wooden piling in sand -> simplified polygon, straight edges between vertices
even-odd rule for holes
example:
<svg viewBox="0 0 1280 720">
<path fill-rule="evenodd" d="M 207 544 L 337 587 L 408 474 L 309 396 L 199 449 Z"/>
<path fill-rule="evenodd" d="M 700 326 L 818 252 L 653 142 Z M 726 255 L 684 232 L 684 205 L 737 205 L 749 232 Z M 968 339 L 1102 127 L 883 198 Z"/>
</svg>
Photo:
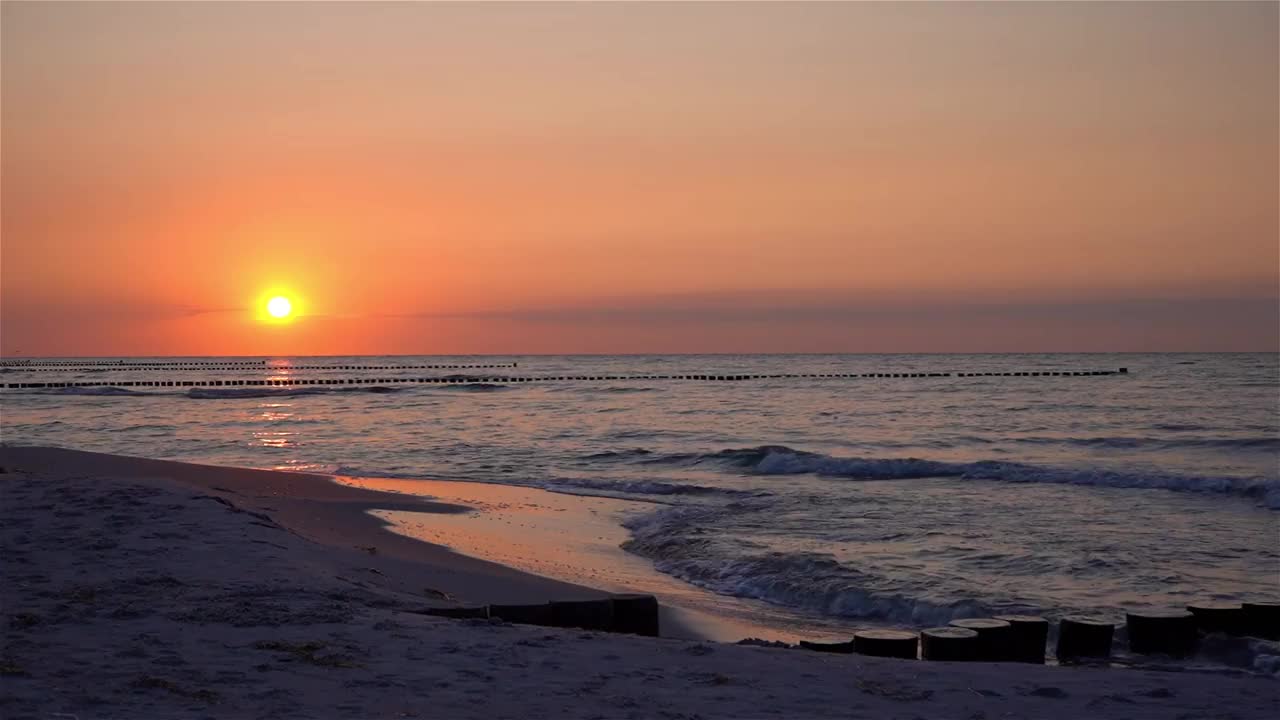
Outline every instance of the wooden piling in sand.
<svg viewBox="0 0 1280 720">
<path fill-rule="evenodd" d="M 1244 630 L 1247 635 L 1275 640 L 1280 639 L 1280 602 L 1247 602 L 1242 605 L 1244 616 Z"/>
<path fill-rule="evenodd" d="M 425 615 L 440 617 L 459 619 L 477 618 L 482 619 L 486 619 L 490 617 L 489 606 L 480 606 L 478 607 L 454 607 L 428 608 L 418 612 Z"/>
<path fill-rule="evenodd" d="M 651 595 L 628 594 L 613 596 L 610 600 L 612 604 L 612 630 L 616 632 L 656 637 L 660 634 L 659 602 Z"/>
<path fill-rule="evenodd" d="M 978 660 L 981 646 L 978 633 L 973 630 L 956 627 L 939 627 L 920 631 L 920 657 L 925 660 L 942 661 L 971 661 Z"/>
<path fill-rule="evenodd" d="M 888 657 L 904 659 L 917 659 L 919 640 L 915 633 L 900 630 L 884 629 L 870 629 L 856 632 L 853 639 L 853 651 L 858 654 L 879 657 Z"/>
<path fill-rule="evenodd" d="M 1010 633 L 1007 659 L 1016 662 L 1044 664 L 1049 623 L 1044 617 L 1024 615 L 1002 615 L 995 618 L 1010 623 Z"/>
<path fill-rule="evenodd" d="M 553 626 L 551 607 L 550 603 L 539 605 L 489 605 L 490 618 L 500 618 L 510 623 L 546 626 Z"/>
<path fill-rule="evenodd" d="M 1197 624 L 1193 613 L 1183 610 L 1151 611 L 1126 613 L 1129 647 L 1132 652 L 1140 654 L 1162 654 L 1178 657 L 1185 657 L 1193 654 L 1198 644 Z"/>
<path fill-rule="evenodd" d="M 970 618 L 954 620 L 949 626 L 975 631 L 978 635 L 978 649 L 977 654 L 979 660 L 994 662 L 1007 660 L 1011 654 L 1012 624 L 1006 621 L 993 618 Z"/>
<path fill-rule="evenodd" d="M 819 642 L 800 640 L 798 645 L 802 648 L 819 652 L 846 654 L 852 654 L 854 651 L 854 645 L 853 641 L 834 642 Z"/>
<path fill-rule="evenodd" d="M 612 631 L 614 626 L 612 599 L 606 598 L 597 600 L 575 601 L 558 601 L 550 603 L 551 624 L 558 627 L 587 629 L 589 630 Z"/>
<path fill-rule="evenodd" d="M 1245 614 L 1241 603 L 1224 603 L 1202 602 L 1188 605 L 1186 609 L 1194 616 L 1197 627 L 1201 633 L 1225 633 L 1231 635 L 1238 635 L 1243 633 Z"/>
<path fill-rule="evenodd" d="M 1059 623 L 1059 633 L 1056 654 L 1059 660 L 1066 661 L 1089 658 L 1110 658 L 1115 624 L 1099 618 L 1077 616 L 1065 618 Z"/>
</svg>

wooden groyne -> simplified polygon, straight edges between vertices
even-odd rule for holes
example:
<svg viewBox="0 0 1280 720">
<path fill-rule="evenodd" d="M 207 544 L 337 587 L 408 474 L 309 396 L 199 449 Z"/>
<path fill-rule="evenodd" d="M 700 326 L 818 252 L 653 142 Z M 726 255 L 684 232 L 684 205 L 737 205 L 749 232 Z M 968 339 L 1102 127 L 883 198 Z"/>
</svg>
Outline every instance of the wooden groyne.
<svg viewBox="0 0 1280 720">
<path fill-rule="evenodd" d="M 772 380 L 825 379 L 923 379 L 983 377 L 1092 377 L 1128 374 L 1127 367 L 1116 370 L 1086 371 L 1045 371 L 969 373 L 828 373 L 760 374 L 587 375 L 523 376 L 489 375 L 453 375 L 422 377 L 379 377 L 311 378 L 278 377 L 270 378 L 166 379 L 129 381 L 102 380 L 82 381 L 12 382 L 0 386 L 9 389 L 24 389 L 90 387 L 296 387 L 354 385 L 434 384 L 518 384 L 529 383 L 673 381 L 731 382 Z M 364 369 L 356 366 L 323 367 L 327 370 Z M 386 367 L 385 369 L 415 369 L 407 367 Z"/>
</svg>

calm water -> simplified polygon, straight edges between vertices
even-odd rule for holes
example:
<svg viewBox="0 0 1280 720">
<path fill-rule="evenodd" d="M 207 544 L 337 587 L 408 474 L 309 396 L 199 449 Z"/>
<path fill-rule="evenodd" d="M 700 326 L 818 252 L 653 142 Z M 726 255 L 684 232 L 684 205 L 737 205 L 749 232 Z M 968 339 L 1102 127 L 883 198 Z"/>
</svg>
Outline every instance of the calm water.
<svg viewBox="0 0 1280 720">
<path fill-rule="evenodd" d="M 1121 608 L 1179 606 L 1190 600 L 1273 598 L 1280 592 L 1280 368 L 1275 354 L 1101 355 L 687 356 L 440 358 L 386 357 L 274 358 L 265 369 L 204 371 L 184 370 L 3 371 L 2 382 L 359 376 L 359 371 L 291 370 L 290 365 L 408 365 L 519 361 L 519 374 L 834 373 L 1130 369 L 1130 374 L 1104 377 L 798 379 L 719 383 L 640 381 L 345 388 L 132 391 L 92 389 L 0 391 L 4 440 L 184 460 L 389 477 L 427 477 L 503 483 L 653 501 L 629 522 L 628 551 L 652 560 L 659 570 L 717 593 L 758 599 L 791 612 L 861 622 L 927 624 L 998 610 L 1034 610 L 1054 617 L 1073 612 L 1119 613 Z M 432 374 L 413 370 L 372 372 L 378 378 Z"/>
</svg>

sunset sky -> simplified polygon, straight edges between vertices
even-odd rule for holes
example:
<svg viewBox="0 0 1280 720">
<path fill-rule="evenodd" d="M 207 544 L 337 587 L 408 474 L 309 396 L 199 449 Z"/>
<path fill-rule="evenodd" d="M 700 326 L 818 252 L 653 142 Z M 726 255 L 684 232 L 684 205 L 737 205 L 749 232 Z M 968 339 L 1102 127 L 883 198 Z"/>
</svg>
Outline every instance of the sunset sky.
<svg viewBox="0 0 1280 720">
<path fill-rule="evenodd" d="M 1178 350 L 1276 350 L 1280 344 L 1280 5 L 1273 3 L 383 3 L 2 3 L 0 121 L 0 349 L 5 355 Z M 261 307 L 273 292 L 294 300 L 294 322 L 264 323 Z"/>
</svg>

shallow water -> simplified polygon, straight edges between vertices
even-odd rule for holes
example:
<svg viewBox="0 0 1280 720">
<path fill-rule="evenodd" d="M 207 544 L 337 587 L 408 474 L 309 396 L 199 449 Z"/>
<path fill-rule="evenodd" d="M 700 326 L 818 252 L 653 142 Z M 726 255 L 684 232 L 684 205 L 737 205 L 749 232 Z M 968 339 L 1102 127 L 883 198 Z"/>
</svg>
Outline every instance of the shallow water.
<svg viewBox="0 0 1280 720">
<path fill-rule="evenodd" d="M 962 372 L 1129 369 L 1129 374 L 1098 377 L 809 378 L 716 382 L 634 380 L 513 384 L 494 381 L 451 386 L 388 384 L 368 388 L 82 389 L 0 391 L 4 442 L 42 444 L 173 459 L 387 477 L 429 477 L 522 485 L 650 501 L 651 510 L 629 518 L 626 548 L 666 573 L 719 594 L 758 599 L 798 615 L 852 622 L 930 624 L 994 611 L 1031 610 L 1054 617 L 1078 611 L 1116 615 L 1126 608 L 1179 606 L 1196 599 L 1238 600 L 1280 595 L 1280 419 L 1276 354 L 1035 355 L 749 356 L 272 359 L 267 367 L 200 372 L 182 369 L 4 370 L 0 382 L 228 378 L 424 377 L 457 371 L 290 369 L 313 366 L 519 362 L 518 370 L 475 371 L 489 377 L 583 374 Z"/>
</svg>

